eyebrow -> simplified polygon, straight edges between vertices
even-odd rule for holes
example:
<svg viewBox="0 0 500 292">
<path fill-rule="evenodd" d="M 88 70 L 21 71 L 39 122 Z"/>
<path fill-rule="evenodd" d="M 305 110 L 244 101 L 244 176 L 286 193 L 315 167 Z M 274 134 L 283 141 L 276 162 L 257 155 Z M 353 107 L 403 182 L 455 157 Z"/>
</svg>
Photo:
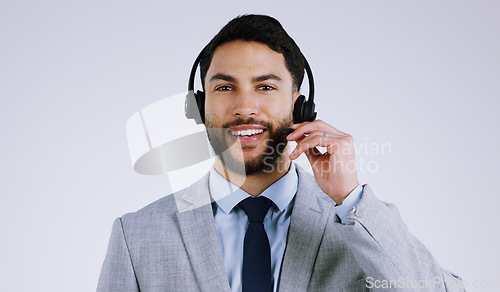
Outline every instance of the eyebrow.
<svg viewBox="0 0 500 292">
<path fill-rule="evenodd" d="M 282 79 L 276 75 L 272 74 L 266 74 L 268 75 L 259 76 L 252 79 L 252 82 L 259 82 L 268 80 L 272 80 L 281 81 Z"/>
<path fill-rule="evenodd" d="M 209 83 L 215 80 L 223 80 L 229 82 L 236 82 L 236 79 L 232 76 L 224 74 L 219 73 L 217 74 L 216 74 L 210 78 Z"/>
<path fill-rule="evenodd" d="M 232 76 L 225 74 L 219 73 L 217 74 L 216 74 L 210 78 L 209 83 L 215 80 L 223 80 L 229 82 L 236 82 L 236 78 Z M 274 74 L 266 74 L 268 75 L 264 75 L 256 77 L 252 79 L 252 82 L 259 82 L 268 80 L 272 80 L 281 81 L 282 79 L 278 76 Z"/>
</svg>

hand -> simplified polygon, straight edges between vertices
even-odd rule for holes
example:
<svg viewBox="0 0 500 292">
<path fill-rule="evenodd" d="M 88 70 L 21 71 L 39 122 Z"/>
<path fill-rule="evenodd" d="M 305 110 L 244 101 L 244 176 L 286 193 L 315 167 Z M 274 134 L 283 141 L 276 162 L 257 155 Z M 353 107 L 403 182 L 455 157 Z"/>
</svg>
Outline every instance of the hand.
<svg viewBox="0 0 500 292">
<path fill-rule="evenodd" d="M 293 125 L 294 132 L 287 136 L 287 140 L 297 142 L 297 146 L 292 152 L 289 157 L 293 160 L 298 158 L 303 153 L 305 153 L 312 167 L 315 178 L 320 188 L 335 201 L 337 205 L 341 205 L 343 201 L 352 190 L 357 187 L 359 183 L 357 178 L 355 156 L 353 140 L 352 136 L 338 130 L 332 126 L 320 120 L 310 122 L 305 122 Z M 317 146 L 326 147 L 327 152 L 321 153 Z"/>
</svg>

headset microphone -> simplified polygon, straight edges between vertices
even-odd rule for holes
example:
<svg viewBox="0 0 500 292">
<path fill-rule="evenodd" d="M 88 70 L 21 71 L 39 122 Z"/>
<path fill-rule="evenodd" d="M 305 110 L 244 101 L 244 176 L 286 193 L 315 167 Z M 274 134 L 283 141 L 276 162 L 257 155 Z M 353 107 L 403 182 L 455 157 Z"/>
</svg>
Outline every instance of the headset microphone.
<svg viewBox="0 0 500 292">
<path fill-rule="evenodd" d="M 196 59 L 193 65 L 188 83 L 188 91 L 185 102 L 185 116 L 189 119 L 194 119 L 197 124 L 204 124 L 205 120 L 205 92 L 198 90 L 195 94 L 194 89 L 194 83 L 196 71 L 205 50 L 202 50 Z M 308 100 L 303 94 L 299 96 L 294 104 L 293 117 L 293 121 L 295 124 L 307 121 L 315 121 L 317 113 L 315 112 L 314 95 L 314 83 L 312 71 L 305 57 L 304 58 L 305 71 L 307 74 L 309 85 L 309 96 Z"/>
</svg>

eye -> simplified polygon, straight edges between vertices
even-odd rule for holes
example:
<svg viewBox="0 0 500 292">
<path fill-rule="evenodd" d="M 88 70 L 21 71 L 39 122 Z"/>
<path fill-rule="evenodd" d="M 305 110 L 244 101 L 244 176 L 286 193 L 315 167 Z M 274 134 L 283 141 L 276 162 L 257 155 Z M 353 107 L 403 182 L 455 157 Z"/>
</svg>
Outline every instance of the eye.
<svg viewBox="0 0 500 292">
<path fill-rule="evenodd" d="M 215 91 L 228 91 L 233 89 L 229 86 L 225 85 L 221 86 L 219 86 L 215 88 Z"/>
<path fill-rule="evenodd" d="M 275 89 L 274 87 L 267 85 L 263 85 L 259 86 L 259 88 L 260 90 L 267 91 Z"/>
</svg>

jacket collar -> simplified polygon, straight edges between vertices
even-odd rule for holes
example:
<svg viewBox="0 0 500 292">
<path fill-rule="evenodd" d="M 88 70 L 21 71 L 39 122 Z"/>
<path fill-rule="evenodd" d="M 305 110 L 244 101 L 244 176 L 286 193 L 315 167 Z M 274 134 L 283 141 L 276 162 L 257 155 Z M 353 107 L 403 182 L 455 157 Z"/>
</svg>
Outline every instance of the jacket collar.
<svg viewBox="0 0 500 292">
<path fill-rule="evenodd" d="M 297 167 L 299 183 L 292 212 L 283 263 L 281 268 L 280 291 L 289 291 L 293 290 L 306 291 L 311 276 L 320 243 L 326 224 L 334 205 L 332 200 L 318 187 L 313 176 L 301 168 Z M 177 216 L 180 228 L 189 258 L 201 289 L 205 291 L 229 291 L 229 285 L 215 228 L 212 206 L 213 201 L 209 195 L 208 173 L 203 178 L 189 187 L 174 194 L 178 210 Z"/>
</svg>

